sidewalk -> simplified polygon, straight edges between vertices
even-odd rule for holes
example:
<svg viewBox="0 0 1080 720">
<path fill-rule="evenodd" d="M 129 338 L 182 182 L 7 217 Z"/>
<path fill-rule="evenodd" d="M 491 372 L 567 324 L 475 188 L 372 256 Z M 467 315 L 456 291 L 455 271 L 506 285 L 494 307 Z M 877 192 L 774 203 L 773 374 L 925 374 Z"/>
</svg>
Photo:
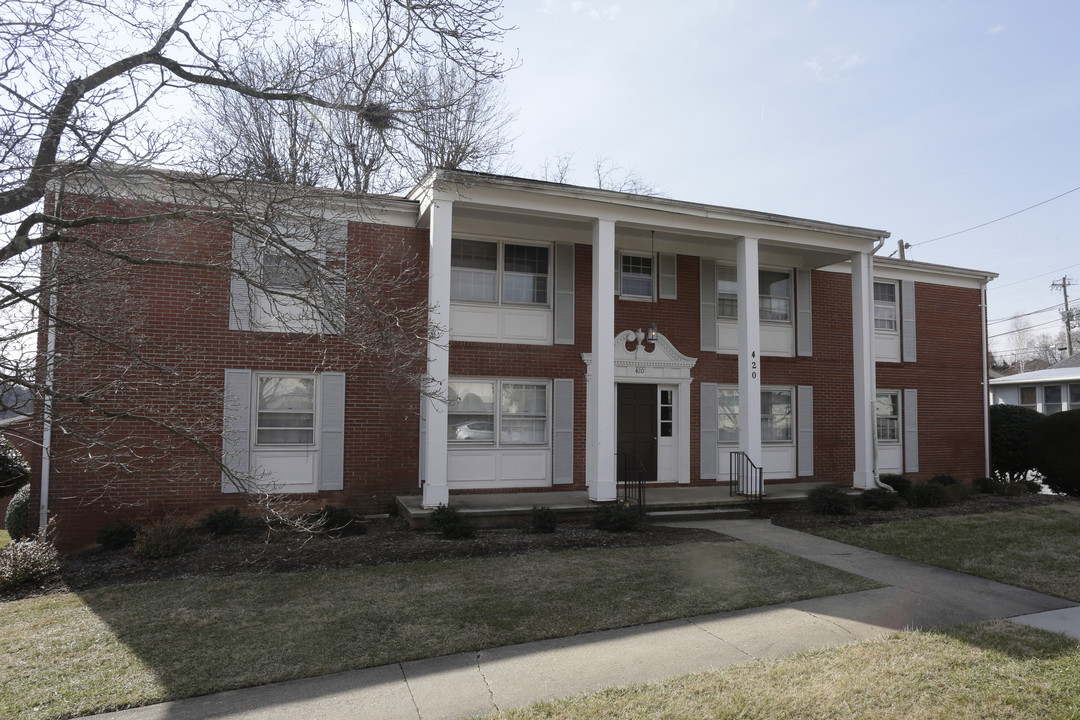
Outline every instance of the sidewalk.
<svg viewBox="0 0 1080 720">
<path fill-rule="evenodd" d="M 404 663 L 193 698 L 96 716 L 118 720 L 193 720 L 197 718 L 264 720 L 298 717 L 430 720 L 469 717 L 616 686 L 650 681 L 867 639 L 906 628 L 935 627 L 1002 617 L 1080 637 L 1080 608 L 1070 601 L 862 549 L 771 525 L 764 520 L 725 520 L 678 524 L 708 529 L 877 580 L 888 587 L 773 606 L 679 620 Z"/>
</svg>

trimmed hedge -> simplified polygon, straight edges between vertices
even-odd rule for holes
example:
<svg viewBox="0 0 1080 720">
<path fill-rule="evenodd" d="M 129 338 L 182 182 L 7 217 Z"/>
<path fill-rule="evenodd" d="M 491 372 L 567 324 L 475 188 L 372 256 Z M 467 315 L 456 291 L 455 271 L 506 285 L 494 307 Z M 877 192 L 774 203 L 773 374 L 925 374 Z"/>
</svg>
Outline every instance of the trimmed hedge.
<svg viewBox="0 0 1080 720">
<path fill-rule="evenodd" d="M 1032 409 L 1014 405 L 993 405 L 989 407 L 991 459 L 992 474 L 998 482 L 1009 483 L 1022 482 L 1035 465 L 1031 450 L 1032 430 L 1045 416 Z"/>
<path fill-rule="evenodd" d="M 17 491 L 11 499 L 7 508 L 5 518 L 5 527 L 12 541 L 28 537 L 29 531 L 29 511 L 30 485 L 27 484 Z"/>
<path fill-rule="evenodd" d="M 1035 468 L 1043 476 L 1045 484 L 1054 492 L 1067 494 L 1071 496 L 1080 496 L 1080 410 L 1072 410 L 1053 414 L 1042 419 L 1031 429 L 1031 460 Z"/>
</svg>

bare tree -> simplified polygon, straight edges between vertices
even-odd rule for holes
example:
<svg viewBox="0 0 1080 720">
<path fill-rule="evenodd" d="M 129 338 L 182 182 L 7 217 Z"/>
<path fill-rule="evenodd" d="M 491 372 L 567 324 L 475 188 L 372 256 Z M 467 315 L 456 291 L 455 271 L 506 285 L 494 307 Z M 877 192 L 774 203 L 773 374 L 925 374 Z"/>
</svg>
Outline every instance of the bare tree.
<svg viewBox="0 0 1080 720">
<path fill-rule="evenodd" d="M 659 191 L 634 171 L 615 164 L 611 159 L 598 155 L 593 162 L 591 177 L 588 181 L 592 186 L 602 189 L 641 195 L 660 195 Z M 573 182 L 574 172 L 574 153 L 557 152 L 553 157 L 544 160 L 540 173 L 541 178 L 551 182 L 568 183 Z"/>
<path fill-rule="evenodd" d="M 1 385 L 32 389 L 48 427 L 63 433 L 70 463 L 81 463 L 100 481 L 94 493 L 137 502 L 117 491 L 125 477 L 152 468 L 166 480 L 221 467 L 220 378 L 205 372 L 197 335 L 163 332 L 157 308 L 147 306 L 146 283 L 174 283 L 193 316 L 214 311 L 213 288 L 239 283 L 280 321 L 297 323 L 288 339 L 333 358 L 385 365 L 390 382 L 422 383 L 426 343 L 431 339 L 424 298 L 400 291 L 416 284 L 420 269 L 407 248 L 387 248 L 392 257 L 365 257 L 342 240 L 343 221 L 356 211 L 317 187 L 331 177 L 335 186 L 370 190 L 384 151 L 404 157 L 413 153 L 403 128 L 411 127 L 418 77 L 426 77 L 426 68 L 444 67 L 469 88 L 486 87 L 510 67 L 491 45 L 503 36 L 498 0 L 359 0 L 332 7 L 314 2 L 291 4 L 270 0 L 234 5 L 193 0 L 127 0 L 106 4 L 77 0 L 8 0 L 0 31 L 0 212 L 6 232 L 0 245 Z M 231 144 L 193 142 L 191 119 L 180 111 L 205 94 L 214 94 L 256 133 L 236 134 Z M 353 134 L 336 135 L 351 153 L 329 166 L 313 147 L 347 118 Z M 171 450 L 180 441 L 204 454 L 205 464 L 194 469 Z M 194 226 L 211 242 L 182 246 Z M 447 109 L 465 91 L 427 104 Z M 251 477 L 235 481 L 257 489 Z"/>
</svg>

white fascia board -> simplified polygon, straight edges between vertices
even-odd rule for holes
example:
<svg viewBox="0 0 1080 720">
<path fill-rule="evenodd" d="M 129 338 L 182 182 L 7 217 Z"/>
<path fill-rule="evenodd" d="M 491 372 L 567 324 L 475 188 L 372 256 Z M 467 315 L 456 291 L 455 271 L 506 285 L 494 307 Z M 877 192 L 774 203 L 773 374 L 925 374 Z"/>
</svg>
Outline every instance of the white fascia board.
<svg viewBox="0 0 1080 720">
<path fill-rule="evenodd" d="M 874 274 L 875 278 L 911 281 L 973 289 L 979 289 L 998 276 L 996 273 L 911 261 L 902 261 L 874 256 Z M 850 274 L 851 268 L 849 261 L 821 268 L 822 271 Z"/>
<path fill-rule="evenodd" d="M 991 379 L 988 384 L 995 386 L 1024 385 L 1051 382 L 1063 382 L 1080 381 L 1080 368 L 1054 368 L 1043 370 L 1033 371 Z"/>
</svg>

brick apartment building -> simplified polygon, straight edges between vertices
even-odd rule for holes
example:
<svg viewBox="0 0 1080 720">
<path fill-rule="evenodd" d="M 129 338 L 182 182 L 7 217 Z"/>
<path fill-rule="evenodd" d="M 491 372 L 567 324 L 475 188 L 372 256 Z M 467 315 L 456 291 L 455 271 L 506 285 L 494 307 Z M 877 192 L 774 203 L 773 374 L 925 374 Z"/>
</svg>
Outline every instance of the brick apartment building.
<svg viewBox="0 0 1080 720">
<path fill-rule="evenodd" d="M 600 502 L 616 498 L 617 453 L 639 454 L 651 482 L 674 485 L 728 483 L 734 457 L 762 468 L 766 482 L 821 480 L 871 488 L 885 472 L 919 478 L 946 472 L 965 480 L 988 474 L 985 289 L 993 273 L 876 257 L 887 232 L 731 208 L 485 174 L 437 171 L 403 198 L 333 198 L 340 222 L 338 240 L 350 262 L 387 262 L 386 253 L 416 256 L 423 272 L 396 290 L 410 301 L 428 305 L 428 319 L 445 334 L 427 347 L 425 372 L 448 402 L 423 396 L 375 364 L 353 363 L 348 344 L 335 342 L 333 321 L 300 318 L 286 307 L 262 303 L 243 278 L 198 270 L 200 261 L 231 252 L 234 265 L 269 263 L 267 272 L 281 271 L 281 259 L 246 254 L 228 225 L 182 218 L 164 220 L 139 237 L 176 264 L 129 265 L 109 277 L 127 312 L 138 317 L 138 345 L 170 368 L 185 367 L 196 381 L 142 383 L 135 372 L 97 404 L 130 400 L 189 417 L 207 453 L 131 418 L 90 420 L 109 438 L 100 451 L 122 457 L 104 480 L 85 463 L 86 448 L 53 427 L 46 471 L 36 458 L 33 502 L 58 518 L 65 546 L 91 543 L 97 528 L 116 517 L 162 511 L 198 515 L 212 508 L 242 503 L 233 478 L 244 476 L 271 494 L 380 512 L 398 495 L 422 493 L 424 505 L 453 504 L 455 493 L 578 489 Z M 87 352 L 60 327 L 44 330 L 40 346 L 55 357 L 54 374 L 110 375 L 108 352 Z M 67 200 L 73 212 L 100 212 L 101 196 Z M 125 244 L 124 229 L 113 229 L 102 242 Z M 112 197 L 107 206 L 119 213 L 125 202 Z M 137 453 L 118 438 L 137 438 Z"/>
</svg>

